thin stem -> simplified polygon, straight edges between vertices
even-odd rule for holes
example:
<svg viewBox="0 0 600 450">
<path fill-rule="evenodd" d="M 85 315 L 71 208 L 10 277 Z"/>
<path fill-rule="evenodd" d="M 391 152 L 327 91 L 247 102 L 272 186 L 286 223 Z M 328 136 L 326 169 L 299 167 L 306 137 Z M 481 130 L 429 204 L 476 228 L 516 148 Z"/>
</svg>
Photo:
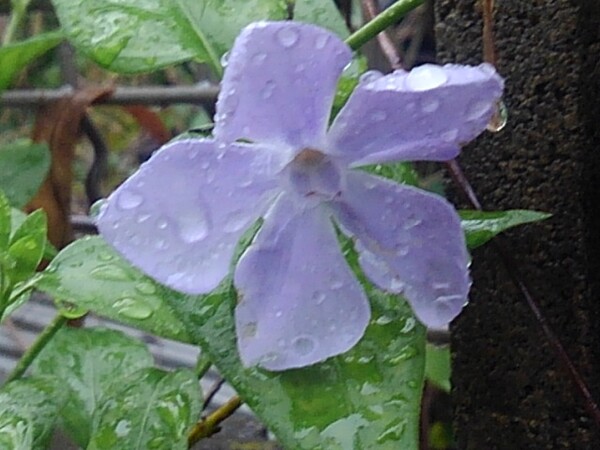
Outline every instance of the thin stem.
<svg viewBox="0 0 600 450">
<path fill-rule="evenodd" d="M 346 44 L 354 50 L 357 50 L 370 40 L 390 26 L 396 23 L 405 15 L 409 12 L 422 4 L 425 0 L 399 0 L 388 8 L 382 12 L 351 35 L 345 40 Z"/>
<path fill-rule="evenodd" d="M 6 382 L 10 382 L 19 378 L 23 375 L 37 356 L 59 330 L 67 323 L 68 319 L 65 317 L 59 314 L 53 320 L 42 332 L 31 346 L 23 355 L 11 373 L 7 377 Z"/>
<path fill-rule="evenodd" d="M 402 69 L 401 59 L 394 43 L 385 30 L 377 34 L 378 44 L 388 60 L 392 69 Z M 371 21 L 380 13 L 374 0 L 362 0 L 363 7 L 368 20 Z"/>
<path fill-rule="evenodd" d="M 201 379 L 208 371 L 212 365 L 212 361 L 207 355 L 206 353 L 202 352 L 198 358 L 195 368 L 195 371 L 197 375 L 198 379 Z"/>
<path fill-rule="evenodd" d="M 26 14 L 26 11 L 29 0 L 24 1 L 11 2 L 12 8 L 8 24 L 7 23 L 2 41 L 2 45 L 7 45 L 11 43 L 14 39 L 16 33 Z"/>
<path fill-rule="evenodd" d="M 191 447 L 201 439 L 209 437 L 219 431 L 219 424 L 232 415 L 242 404 L 242 402 L 239 396 L 234 396 L 219 408 L 211 414 L 199 421 L 190 432 L 188 438 L 188 447 Z"/>
</svg>

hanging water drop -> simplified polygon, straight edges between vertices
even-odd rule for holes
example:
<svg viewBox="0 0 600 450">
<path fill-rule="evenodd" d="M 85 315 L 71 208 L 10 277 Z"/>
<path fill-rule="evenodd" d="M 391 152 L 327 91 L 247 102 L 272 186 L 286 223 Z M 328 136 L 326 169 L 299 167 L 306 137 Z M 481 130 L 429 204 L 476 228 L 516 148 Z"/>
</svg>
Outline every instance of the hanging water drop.
<svg viewBox="0 0 600 450">
<path fill-rule="evenodd" d="M 229 50 L 222 55 L 220 59 L 220 63 L 223 68 L 225 68 L 228 64 L 230 54 Z"/>
<path fill-rule="evenodd" d="M 503 101 L 499 101 L 496 105 L 496 109 L 490 121 L 487 125 L 487 130 L 495 133 L 500 131 L 506 127 L 508 120 L 508 111 L 506 106 Z"/>
<path fill-rule="evenodd" d="M 120 208 L 124 210 L 128 210 L 133 209 L 141 205 L 144 199 L 143 196 L 131 190 L 124 189 L 118 196 L 117 203 Z"/>
</svg>

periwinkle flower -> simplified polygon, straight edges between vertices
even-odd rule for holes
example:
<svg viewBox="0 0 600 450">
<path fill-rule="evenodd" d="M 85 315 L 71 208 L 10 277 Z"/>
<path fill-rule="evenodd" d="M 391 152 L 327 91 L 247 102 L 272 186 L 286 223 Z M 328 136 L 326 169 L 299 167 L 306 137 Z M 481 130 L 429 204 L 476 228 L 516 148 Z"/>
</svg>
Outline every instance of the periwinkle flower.
<svg viewBox="0 0 600 450">
<path fill-rule="evenodd" d="M 370 174 L 357 168 L 370 164 L 412 160 L 446 161 L 458 155 L 460 145 L 474 138 L 486 127 L 504 83 L 489 64 L 476 67 L 424 65 L 409 72 L 400 71 L 384 76 L 373 72 L 364 77 L 328 130 L 328 121 L 338 78 L 351 59 L 351 50 L 333 34 L 315 26 L 291 22 L 258 22 L 243 29 L 230 53 L 218 100 L 214 138 L 179 140 L 166 145 L 110 196 L 97 221 L 102 235 L 127 259 L 156 280 L 184 293 L 208 293 L 228 274 L 234 249 L 242 234 L 262 216 L 264 223 L 234 269 L 234 284 L 240 296 L 234 315 L 242 363 L 277 370 L 306 366 L 347 351 L 360 340 L 371 317 L 368 299 L 340 251 L 334 224 L 355 242 L 361 267 L 371 281 L 385 291 L 404 294 L 420 321 L 433 327 L 447 324 L 462 310 L 469 292 L 468 256 L 458 216 L 452 206 L 441 197 Z"/>
</svg>

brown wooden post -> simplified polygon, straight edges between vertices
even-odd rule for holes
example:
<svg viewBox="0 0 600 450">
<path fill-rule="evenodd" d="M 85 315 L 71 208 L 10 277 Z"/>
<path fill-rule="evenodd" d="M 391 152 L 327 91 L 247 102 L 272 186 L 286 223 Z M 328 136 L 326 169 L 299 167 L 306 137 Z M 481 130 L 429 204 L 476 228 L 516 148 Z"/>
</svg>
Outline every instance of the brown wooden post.
<svg viewBox="0 0 600 450">
<path fill-rule="evenodd" d="M 500 243 L 518 262 L 520 274 L 531 286 L 543 312 L 592 389 L 592 394 L 600 401 L 600 207 L 600 2 L 593 0 L 496 0 L 494 26 L 499 70 L 507 82 L 505 100 L 510 119 L 504 131 L 484 136 L 465 149 L 459 160 L 486 210 L 525 208 L 551 212 L 555 216 L 544 223 L 518 228 Z M 461 450 L 519 449 L 564 449 L 590 450 L 600 448 L 600 433 L 582 405 L 582 401 L 545 338 L 534 316 L 509 278 L 496 252 L 489 246 L 474 252 L 473 274 L 474 282 L 470 305 L 453 325 L 453 395 L 458 446 Z M 436 0 L 436 33 L 439 62 L 478 63 L 482 61 L 482 18 L 479 0 Z"/>
</svg>

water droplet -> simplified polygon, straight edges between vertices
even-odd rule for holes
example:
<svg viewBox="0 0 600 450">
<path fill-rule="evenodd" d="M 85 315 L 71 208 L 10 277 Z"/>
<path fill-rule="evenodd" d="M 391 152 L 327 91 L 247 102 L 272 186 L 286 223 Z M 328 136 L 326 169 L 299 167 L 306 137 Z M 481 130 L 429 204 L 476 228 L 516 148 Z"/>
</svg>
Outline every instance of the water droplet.
<svg viewBox="0 0 600 450">
<path fill-rule="evenodd" d="M 95 202 L 94 202 L 90 208 L 89 213 L 89 214 L 92 218 L 96 218 L 102 213 L 106 206 L 106 199 L 100 199 Z"/>
<path fill-rule="evenodd" d="M 330 287 L 332 290 L 336 290 L 341 289 L 344 285 L 344 284 L 341 279 L 333 278 Z"/>
<path fill-rule="evenodd" d="M 402 333 L 405 334 L 410 332 L 415 328 L 416 322 L 415 318 L 411 317 L 407 317 L 405 321 L 404 326 L 399 330 L 401 334 Z"/>
<path fill-rule="evenodd" d="M 371 118 L 373 122 L 380 122 L 385 121 L 387 117 L 387 113 L 385 111 L 379 110 L 378 111 L 374 111 L 371 115 Z"/>
<path fill-rule="evenodd" d="M 225 68 L 228 64 L 230 53 L 231 52 L 227 51 L 221 56 L 220 61 L 221 66 Z"/>
<path fill-rule="evenodd" d="M 294 339 L 292 343 L 292 348 L 298 355 L 302 356 L 306 356 L 313 352 L 315 348 L 315 342 L 313 338 L 306 336 L 301 336 Z"/>
<path fill-rule="evenodd" d="M 320 50 L 324 48 L 329 40 L 329 36 L 325 34 L 321 34 L 316 38 L 315 47 L 318 50 Z"/>
<path fill-rule="evenodd" d="M 157 220 L 157 226 L 159 230 L 164 230 L 168 227 L 168 223 L 166 219 L 162 218 Z"/>
<path fill-rule="evenodd" d="M 108 262 L 114 259 L 114 256 L 111 254 L 106 252 L 101 252 L 97 256 L 99 260 L 104 262 Z"/>
<path fill-rule="evenodd" d="M 393 292 L 401 292 L 405 287 L 405 283 L 398 278 L 393 276 L 390 282 L 389 289 Z"/>
<path fill-rule="evenodd" d="M 506 127 L 508 120 L 508 111 L 503 101 L 499 101 L 496 106 L 496 109 L 490 121 L 487 125 L 487 130 L 495 133 L 500 131 Z"/>
<path fill-rule="evenodd" d="M 143 302 L 129 297 L 126 297 L 115 302 L 113 306 L 118 310 L 118 313 L 132 319 L 136 319 L 140 320 L 145 319 L 149 317 L 153 314 L 154 310 L 151 306 Z"/>
<path fill-rule="evenodd" d="M 267 55 L 267 54 L 263 52 L 259 52 L 259 53 L 254 54 L 251 60 L 253 64 L 254 64 L 258 66 L 263 64 L 266 59 Z"/>
<path fill-rule="evenodd" d="M 131 190 L 125 189 L 118 194 L 117 203 L 120 208 L 124 210 L 128 210 L 133 209 L 141 205 L 144 199 L 143 196 Z"/>
<path fill-rule="evenodd" d="M 324 293 L 321 291 L 318 290 L 313 293 L 312 298 L 318 305 L 322 304 L 325 301 L 326 297 L 325 293 Z"/>
<path fill-rule="evenodd" d="M 127 281 L 130 279 L 126 271 L 120 267 L 115 265 L 104 265 L 92 269 L 90 273 L 94 278 L 103 280 L 112 281 Z"/>
<path fill-rule="evenodd" d="M 283 313 L 280 309 L 279 311 L 278 311 L 275 313 L 275 317 L 279 318 L 282 317 Z"/>
<path fill-rule="evenodd" d="M 151 295 L 155 293 L 156 292 L 156 288 L 151 283 L 147 282 L 142 282 L 137 284 L 136 283 L 135 289 L 142 294 L 147 295 Z"/>
<path fill-rule="evenodd" d="M 441 86 L 448 81 L 448 77 L 442 68 L 434 65 L 426 64 L 413 69 L 406 77 L 406 84 L 411 90 L 418 91 L 423 91 L 433 89 Z"/>
<path fill-rule="evenodd" d="M 125 420 L 120 420 L 117 424 L 115 428 L 115 434 L 120 438 L 124 437 L 128 435 L 131 429 L 131 425 L 129 421 Z"/>
<path fill-rule="evenodd" d="M 197 242 L 204 239 L 208 235 L 210 228 L 209 217 L 196 204 L 193 209 L 188 210 L 185 215 L 177 218 L 177 223 L 179 230 L 179 236 L 184 242 L 191 243 Z"/>
<path fill-rule="evenodd" d="M 404 230 L 409 230 L 421 224 L 423 220 L 417 217 L 413 214 L 410 214 L 403 222 L 403 226 Z"/>
<path fill-rule="evenodd" d="M 151 216 L 150 214 L 141 214 L 136 217 L 136 222 L 139 224 L 146 222 Z"/>
<path fill-rule="evenodd" d="M 359 79 L 359 83 L 370 83 L 382 77 L 383 75 L 382 73 L 376 70 L 370 70 L 365 72 L 361 75 Z"/>
<path fill-rule="evenodd" d="M 403 347 L 397 355 L 392 357 L 387 360 L 392 365 L 396 365 L 402 362 L 412 358 L 418 354 L 417 348 L 410 344 Z"/>
<path fill-rule="evenodd" d="M 440 105 L 440 101 L 438 99 L 434 98 L 424 98 L 421 102 L 421 110 L 425 113 L 429 114 L 434 112 L 438 109 Z"/>
<path fill-rule="evenodd" d="M 385 315 L 381 315 L 383 316 L 378 317 L 375 322 L 378 325 L 386 325 L 392 322 L 394 320 L 390 317 Z"/>
<path fill-rule="evenodd" d="M 458 129 L 452 129 L 442 133 L 441 137 L 443 141 L 448 142 L 454 142 L 458 136 L 459 132 Z"/>
<path fill-rule="evenodd" d="M 444 304 L 460 302 L 462 303 L 463 301 L 463 297 L 459 295 L 444 295 L 440 296 L 435 299 L 435 303 Z"/>
<path fill-rule="evenodd" d="M 432 288 L 435 290 L 439 291 L 443 291 L 449 288 L 450 287 L 450 283 L 446 282 L 433 282 L 432 284 Z"/>
<path fill-rule="evenodd" d="M 283 26 L 277 33 L 277 39 L 281 45 L 287 48 L 294 46 L 298 42 L 299 38 L 299 32 L 295 29 L 288 26 Z"/>
<path fill-rule="evenodd" d="M 241 335 L 242 339 L 247 339 L 255 337 L 257 332 L 257 323 L 255 322 L 248 322 L 242 326 Z"/>
<path fill-rule="evenodd" d="M 266 100 L 272 96 L 275 88 L 275 82 L 272 80 L 268 80 L 265 84 L 265 85 L 261 91 L 261 97 Z"/>
<path fill-rule="evenodd" d="M 239 231 L 248 225 L 248 216 L 246 212 L 242 210 L 238 210 L 240 211 L 235 211 L 230 214 L 227 218 L 226 222 L 223 229 L 227 233 L 233 233 Z"/>
</svg>

